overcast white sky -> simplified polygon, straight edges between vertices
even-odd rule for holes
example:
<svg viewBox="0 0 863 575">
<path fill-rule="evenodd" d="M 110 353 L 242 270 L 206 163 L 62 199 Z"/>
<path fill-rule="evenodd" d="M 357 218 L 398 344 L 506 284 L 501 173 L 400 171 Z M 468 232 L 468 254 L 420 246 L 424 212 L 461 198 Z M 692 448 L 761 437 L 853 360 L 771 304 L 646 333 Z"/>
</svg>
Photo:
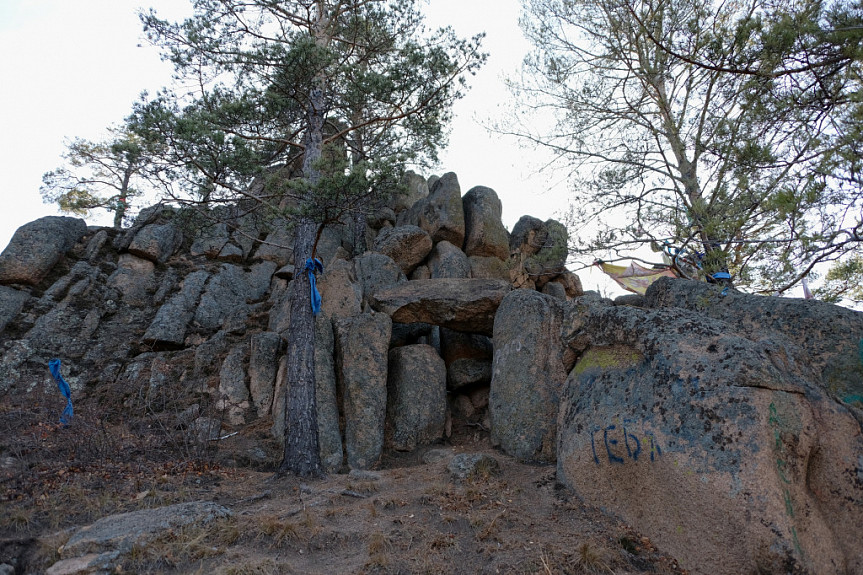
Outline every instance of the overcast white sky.
<svg viewBox="0 0 863 575">
<path fill-rule="evenodd" d="M 0 214 L 0 248 L 5 247 L 17 227 L 42 216 L 59 214 L 54 206 L 43 204 L 39 191 L 42 174 L 59 166 L 66 141 L 74 137 L 99 140 L 107 127 L 121 122 L 143 90 L 155 91 L 170 81 L 171 66 L 160 61 L 157 50 L 144 42 L 136 10 L 153 6 L 164 17 L 181 20 L 190 3 L 184 0 L 0 0 L 0 153 L 0 195 L 5 201 Z M 567 209 L 566 184 L 551 179 L 551 174 L 536 174 L 536 167 L 543 163 L 543 157 L 521 147 L 514 141 L 488 134 L 477 120 L 498 117 L 510 98 L 501 78 L 516 71 L 529 46 L 518 28 L 519 0 L 431 0 L 425 10 L 430 28 L 451 24 L 462 37 L 486 31 L 485 50 L 491 54 L 487 66 L 474 78 L 472 91 L 458 103 L 449 148 L 441 154 L 440 172 L 455 171 L 465 193 L 476 184 L 493 188 L 502 200 L 504 224 L 510 229 L 523 214 L 546 220 Z M 607 291 L 607 283 L 595 272 L 579 271 L 586 289 L 596 289 L 599 280 Z M 88 224 L 110 225 L 110 215 L 94 213 Z"/>
</svg>

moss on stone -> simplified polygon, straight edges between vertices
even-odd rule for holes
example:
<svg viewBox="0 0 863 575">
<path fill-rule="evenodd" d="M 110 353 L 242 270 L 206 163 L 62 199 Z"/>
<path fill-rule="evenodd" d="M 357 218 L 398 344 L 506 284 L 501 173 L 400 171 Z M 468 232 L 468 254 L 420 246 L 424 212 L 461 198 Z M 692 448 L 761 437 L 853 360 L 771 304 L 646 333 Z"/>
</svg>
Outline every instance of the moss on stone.
<svg viewBox="0 0 863 575">
<path fill-rule="evenodd" d="M 575 374 L 579 375 L 590 369 L 610 370 L 611 369 L 626 369 L 635 366 L 643 360 L 643 355 L 636 350 L 625 346 L 613 346 L 609 347 L 593 347 L 587 350 L 580 358 L 573 369 Z"/>
</svg>

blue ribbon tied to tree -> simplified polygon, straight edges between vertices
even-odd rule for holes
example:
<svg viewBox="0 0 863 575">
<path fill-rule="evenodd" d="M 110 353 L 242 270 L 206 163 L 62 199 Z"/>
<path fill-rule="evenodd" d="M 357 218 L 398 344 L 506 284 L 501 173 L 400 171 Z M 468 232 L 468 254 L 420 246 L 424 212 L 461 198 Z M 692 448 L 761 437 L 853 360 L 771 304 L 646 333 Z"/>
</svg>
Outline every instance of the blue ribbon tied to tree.
<svg viewBox="0 0 863 575">
<path fill-rule="evenodd" d="M 65 381 L 60 372 L 61 360 L 56 358 L 49 361 L 49 369 L 58 386 L 61 393 L 67 400 L 67 404 L 60 417 L 60 421 L 65 427 L 69 424 L 74 414 L 73 405 L 71 397 L 71 389 L 68 383 Z"/>
<path fill-rule="evenodd" d="M 323 273 L 323 266 L 321 260 L 317 258 L 307 258 L 305 265 L 305 269 L 307 272 L 309 278 L 310 286 L 311 304 L 313 315 L 317 315 L 321 309 L 322 299 L 316 285 L 315 271 Z"/>
</svg>

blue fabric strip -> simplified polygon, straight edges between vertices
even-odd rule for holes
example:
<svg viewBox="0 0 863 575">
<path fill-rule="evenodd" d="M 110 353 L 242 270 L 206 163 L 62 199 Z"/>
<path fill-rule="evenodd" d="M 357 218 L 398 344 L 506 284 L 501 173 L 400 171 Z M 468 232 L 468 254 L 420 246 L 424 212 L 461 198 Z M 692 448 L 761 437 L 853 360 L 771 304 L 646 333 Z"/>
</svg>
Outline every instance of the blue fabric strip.
<svg viewBox="0 0 863 575">
<path fill-rule="evenodd" d="M 71 390 L 69 384 L 65 381 L 60 372 L 61 360 L 56 358 L 49 361 L 49 369 L 58 386 L 61 393 L 67 400 L 67 404 L 60 417 L 60 421 L 65 427 L 69 424 L 74 414 L 73 404 L 71 398 Z"/>
<path fill-rule="evenodd" d="M 307 272 L 309 278 L 310 286 L 311 304 L 313 315 L 317 316 L 321 309 L 322 299 L 316 285 L 315 271 L 323 272 L 323 266 L 321 260 L 317 259 L 307 258 L 305 265 L 305 269 Z"/>
</svg>

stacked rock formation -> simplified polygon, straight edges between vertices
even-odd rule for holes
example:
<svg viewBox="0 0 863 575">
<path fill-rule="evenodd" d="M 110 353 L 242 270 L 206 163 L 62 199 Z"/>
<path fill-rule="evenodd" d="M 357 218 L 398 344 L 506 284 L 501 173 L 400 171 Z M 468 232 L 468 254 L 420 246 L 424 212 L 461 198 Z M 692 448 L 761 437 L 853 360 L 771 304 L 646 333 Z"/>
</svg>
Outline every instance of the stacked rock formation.
<svg viewBox="0 0 863 575">
<path fill-rule="evenodd" d="M 293 276 L 292 231 L 281 221 L 266 221 L 245 205 L 215 207 L 204 220 L 192 213 L 158 206 L 145 210 L 128 230 L 89 228 L 80 219 L 47 217 L 20 228 L 0 259 L 0 328 L 2 332 L 0 393 L 18 393 L 45 379 L 47 360 L 59 356 L 73 390 L 102 385 L 119 386 L 140 397 L 154 410 L 166 402 L 173 385 L 197 390 L 212 400 L 215 414 L 200 406 L 182 415 L 182 424 L 205 439 L 218 434 L 220 424 L 236 426 L 271 417 L 273 434 L 282 437 L 286 342 L 290 335 L 289 283 Z M 362 243 L 372 248 L 352 258 L 358 245 L 351 225 L 326 228 L 317 248 L 326 270 L 317 278 L 324 308 L 316 320 L 316 357 L 319 434 L 323 459 L 328 469 L 373 467 L 385 448 L 407 450 L 443 439 L 450 418 L 481 424 L 487 415 L 493 344 L 490 339 L 497 305 L 515 285 L 538 287 L 563 298 L 581 295 L 578 277 L 565 269 L 566 237 L 548 230 L 562 230 L 561 224 L 526 218 L 528 232 L 511 237 L 501 222 L 502 205 L 493 190 L 478 186 L 463 196 L 455 173 L 428 180 L 409 172 L 404 192 L 370 218 Z"/>
</svg>

